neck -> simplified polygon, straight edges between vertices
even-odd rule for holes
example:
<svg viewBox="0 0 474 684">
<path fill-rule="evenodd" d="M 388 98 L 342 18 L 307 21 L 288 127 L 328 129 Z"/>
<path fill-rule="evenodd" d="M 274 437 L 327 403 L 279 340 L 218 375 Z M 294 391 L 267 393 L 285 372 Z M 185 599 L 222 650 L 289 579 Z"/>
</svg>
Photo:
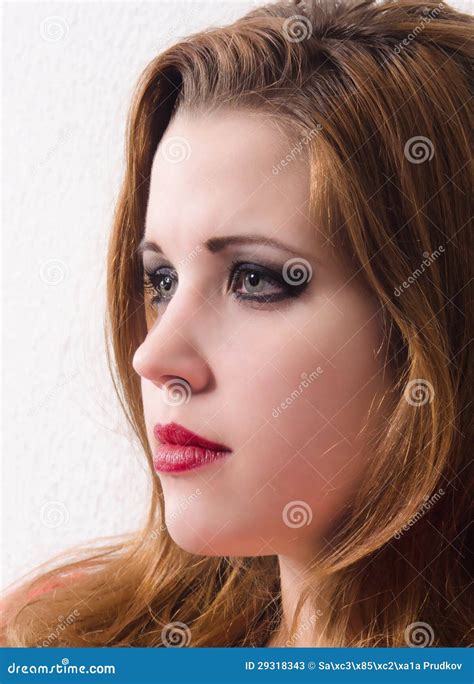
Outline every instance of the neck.
<svg viewBox="0 0 474 684">
<path fill-rule="evenodd" d="M 308 563 L 285 556 L 278 556 L 279 565 L 282 607 L 283 612 L 282 621 L 277 630 L 272 635 L 266 646 L 271 647 L 297 647 L 323 645 L 314 641 L 319 639 L 315 635 L 315 626 L 322 616 L 323 611 L 317 607 L 306 604 L 301 609 L 293 638 L 290 634 L 290 628 L 296 611 L 296 607 L 301 591 L 308 585 Z"/>
</svg>

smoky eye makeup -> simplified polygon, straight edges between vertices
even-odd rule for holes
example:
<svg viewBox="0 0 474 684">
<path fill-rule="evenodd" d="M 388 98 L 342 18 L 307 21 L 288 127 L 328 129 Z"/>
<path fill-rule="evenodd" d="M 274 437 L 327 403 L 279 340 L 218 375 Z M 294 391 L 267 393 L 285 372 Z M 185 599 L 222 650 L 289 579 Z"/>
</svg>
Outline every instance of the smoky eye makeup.
<svg viewBox="0 0 474 684">
<path fill-rule="evenodd" d="M 288 261 L 277 262 L 260 259 L 256 260 L 240 258 L 233 258 L 226 267 L 225 272 L 224 292 L 243 305 L 252 305 L 252 309 L 264 305 L 288 305 L 302 294 L 308 287 L 311 277 L 303 271 L 299 272 L 288 268 Z M 166 304 L 174 295 L 178 286 L 178 273 L 173 267 L 167 264 L 157 264 L 156 259 L 154 264 L 144 264 L 143 283 L 144 289 L 149 292 L 147 299 L 152 307 Z"/>
<path fill-rule="evenodd" d="M 248 260 L 233 259 L 227 269 L 231 288 L 237 299 L 244 302 L 249 301 L 260 303 L 270 303 L 297 298 L 306 288 L 308 283 L 292 283 L 285 271 L 284 265 L 255 262 Z M 269 287 L 264 286 L 269 283 Z"/>
</svg>

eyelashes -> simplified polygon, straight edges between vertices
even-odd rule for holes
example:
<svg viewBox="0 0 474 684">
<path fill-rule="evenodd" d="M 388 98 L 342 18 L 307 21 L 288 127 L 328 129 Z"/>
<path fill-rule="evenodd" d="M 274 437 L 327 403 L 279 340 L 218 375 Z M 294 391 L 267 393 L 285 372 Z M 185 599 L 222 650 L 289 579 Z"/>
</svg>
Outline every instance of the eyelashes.
<svg viewBox="0 0 474 684">
<path fill-rule="evenodd" d="M 236 261 L 232 261 L 228 269 L 229 277 L 232 287 L 243 280 L 242 287 L 253 288 L 257 288 L 257 292 L 243 293 L 235 292 L 235 297 L 242 301 L 251 301 L 259 303 L 271 303 L 297 297 L 306 288 L 307 282 L 302 286 L 296 287 L 283 277 L 283 267 L 277 268 L 266 267 L 261 265 L 247 262 Z M 258 287 L 265 282 L 271 284 L 274 288 L 278 288 L 278 292 L 258 294 Z"/>
<path fill-rule="evenodd" d="M 145 290 L 149 290 L 151 293 L 151 304 L 156 305 L 165 300 L 171 299 L 172 295 L 171 290 L 174 284 L 178 285 L 174 275 L 176 273 L 173 269 L 166 267 L 161 267 L 152 272 L 144 271 L 144 280 L 143 285 Z M 160 289 L 163 287 L 166 288 L 164 292 Z"/>
<path fill-rule="evenodd" d="M 233 297 L 238 301 L 244 303 L 268 304 L 275 303 L 296 298 L 307 288 L 308 282 L 296 284 L 283 277 L 283 267 L 269 267 L 254 263 L 237 260 L 233 260 L 227 268 L 227 289 L 231 291 Z M 150 291 L 150 306 L 155 307 L 170 300 L 178 287 L 177 272 L 171 267 L 163 266 L 155 269 L 151 272 L 145 269 L 143 285 L 145 290 Z"/>
</svg>

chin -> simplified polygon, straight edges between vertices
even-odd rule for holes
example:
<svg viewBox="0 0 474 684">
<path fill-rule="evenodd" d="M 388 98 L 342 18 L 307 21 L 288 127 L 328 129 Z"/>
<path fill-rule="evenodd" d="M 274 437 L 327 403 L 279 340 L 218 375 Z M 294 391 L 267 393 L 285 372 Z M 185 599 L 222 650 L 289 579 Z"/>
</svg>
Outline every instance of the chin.
<svg viewBox="0 0 474 684">
<path fill-rule="evenodd" d="M 175 521 L 171 518 L 167 523 L 167 528 L 171 538 L 180 548 L 192 554 L 211 557 L 227 556 L 232 557 L 251 557 L 277 554 L 278 552 L 269 541 L 276 541 L 270 537 L 266 543 L 263 537 L 253 537 L 249 531 L 244 529 L 235 529 L 231 530 L 227 527 L 223 527 L 222 520 L 216 525 L 215 520 L 211 520 L 199 522 L 196 517 L 188 522 L 182 518 Z"/>
<path fill-rule="evenodd" d="M 166 525 L 171 538 L 180 548 L 192 554 L 204 556 L 218 556 L 228 555 L 212 542 L 210 544 L 206 539 L 212 539 L 213 534 L 211 531 L 207 536 L 207 538 L 203 537 L 192 528 L 185 525 L 182 521 L 179 523 L 170 523 Z"/>
</svg>

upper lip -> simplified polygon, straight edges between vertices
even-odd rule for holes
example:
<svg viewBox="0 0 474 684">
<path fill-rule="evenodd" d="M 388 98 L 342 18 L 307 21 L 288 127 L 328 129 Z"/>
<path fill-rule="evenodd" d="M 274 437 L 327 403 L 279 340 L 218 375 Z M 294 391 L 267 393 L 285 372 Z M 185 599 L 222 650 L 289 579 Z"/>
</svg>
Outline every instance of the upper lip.
<svg viewBox="0 0 474 684">
<path fill-rule="evenodd" d="M 229 447 L 209 440 L 189 430 L 183 426 L 174 422 L 166 424 L 156 424 L 153 429 L 154 435 L 157 440 L 163 443 L 170 444 L 175 444 L 185 446 L 195 446 L 209 449 L 215 451 L 232 451 Z"/>
</svg>

